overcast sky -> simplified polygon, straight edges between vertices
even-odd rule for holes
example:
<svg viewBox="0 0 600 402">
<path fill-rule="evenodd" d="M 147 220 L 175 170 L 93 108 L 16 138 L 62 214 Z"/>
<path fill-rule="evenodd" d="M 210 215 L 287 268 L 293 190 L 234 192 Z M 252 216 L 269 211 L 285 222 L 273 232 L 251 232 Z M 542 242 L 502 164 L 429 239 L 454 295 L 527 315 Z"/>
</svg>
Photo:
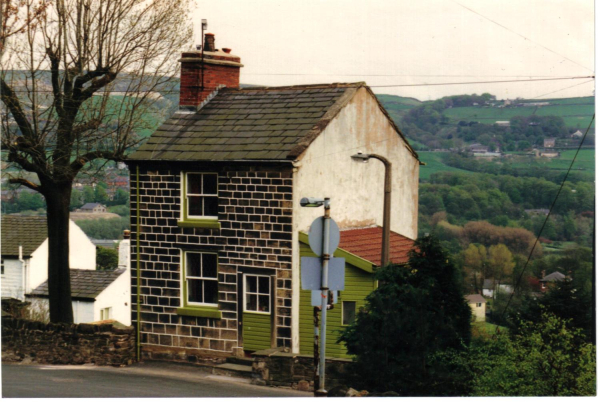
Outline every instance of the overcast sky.
<svg viewBox="0 0 600 402">
<path fill-rule="evenodd" d="M 594 83 L 586 79 L 559 81 L 405 87 L 381 87 L 377 86 L 562 77 L 591 76 L 594 70 L 594 0 L 588 0 L 325 0 L 198 0 L 194 17 L 197 27 L 203 17 L 208 19 L 208 31 L 215 34 L 217 47 L 233 48 L 232 53 L 241 57 L 243 65 L 241 83 L 275 86 L 318 83 L 366 81 L 376 93 L 394 94 L 427 100 L 453 94 L 490 92 L 500 99 L 517 97 L 540 98 L 588 96 L 593 94 Z"/>
</svg>

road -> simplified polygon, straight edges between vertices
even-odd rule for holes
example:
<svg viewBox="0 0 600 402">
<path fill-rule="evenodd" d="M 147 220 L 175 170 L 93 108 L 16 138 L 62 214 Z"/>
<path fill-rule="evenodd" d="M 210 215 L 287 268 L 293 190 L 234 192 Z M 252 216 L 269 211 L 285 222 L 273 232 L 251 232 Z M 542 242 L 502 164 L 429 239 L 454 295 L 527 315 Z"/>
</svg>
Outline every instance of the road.
<svg viewBox="0 0 600 402">
<path fill-rule="evenodd" d="M 33 397 L 60 398 L 69 397 L 88 398 L 111 397 L 115 398 L 136 397 L 312 397 L 312 393 L 296 391 L 289 389 L 250 385 L 247 379 L 217 376 L 202 372 L 197 367 L 157 362 L 145 363 L 145 362 L 122 368 L 89 366 L 62 366 L 7 364 L 2 364 L 2 397 Z"/>
</svg>

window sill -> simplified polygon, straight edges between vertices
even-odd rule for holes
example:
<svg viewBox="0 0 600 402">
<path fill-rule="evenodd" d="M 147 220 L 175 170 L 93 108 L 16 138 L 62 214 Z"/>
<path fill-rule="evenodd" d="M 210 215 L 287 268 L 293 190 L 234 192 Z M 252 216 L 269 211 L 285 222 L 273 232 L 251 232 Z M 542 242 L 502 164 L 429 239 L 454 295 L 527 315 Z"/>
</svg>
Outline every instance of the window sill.
<svg viewBox="0 0 600 402">
<path fill-rule="evenodd" d="M 244 313 L 247 314 L 265 315 L 271 315 L 271 313 L 270 312 L 256 311 L 250 311 L 244 310 Z"/>
<path fill-rule="evenodd" d="M 222 317 L 221 311 L 218 310 L 218 307 L 182 307 L 177 309 L 177 315 L 188 316 L 199 317 L 214 318 L 221 319 Z"/>
<path fill-rule="evenodd" d="M 221 227 L 219 220 L 209 219 L 199 219 L 197 220 L 190 220 L 178 221 L 177 224 L 178 227 L 189 228 L 203 228 L 220 229 Z"/>
</svg>

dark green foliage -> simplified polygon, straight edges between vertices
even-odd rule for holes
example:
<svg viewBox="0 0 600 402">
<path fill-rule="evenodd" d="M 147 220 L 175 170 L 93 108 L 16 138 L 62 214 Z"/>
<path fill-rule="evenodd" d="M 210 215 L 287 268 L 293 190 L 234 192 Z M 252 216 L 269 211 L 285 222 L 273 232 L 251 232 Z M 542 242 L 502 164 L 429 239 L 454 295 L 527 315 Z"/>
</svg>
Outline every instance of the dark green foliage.
<svg viewBox="0 0 600 402">
<path fill-rule="evenodd" d="M 380 286 L 368 296 L 366 308 L 358 313 L 355 323 L 347 328 L 340 337 L 339 341 L 345 344 L 350 354 L 355 355 L 357 364 L 353 365 L 352 386 L 375 391 L 395 391 L 403 395 L 464 395 L 468 393 L 467 384 L 452 378 L 458 372 L 452 371 L 449 361 L 435 358 L 438 352 L 448 350 L 461 350 L 469 344 L 471 311 L 462 295 L 457 270 L 449 260 L 448 254 L 441 247 L 438 240 L 432 237 L 418 239 L 415 245 L 418 251 L 412 251 L 408 266 L 389 265 L 378 270 L 375 274 Z"/>
<path fill-rule="evenodd" d="M 118 254 L 117 250 L 103 247 L 97 247 L 96 260 L 97 270 L 113 270 L 117 268 L 118 264 Z"/>
<path fill-rule="evenodd" d="M 546 312 L 541 315 L 539 322 L 535 323 L 521 321 L 512 336 L 502 332 L 494 339 L 472 345 L 470 352 L 458 357 L 466 359 L 462 363 L 473 371 L 473 396 L 591 396 L 595 394 L 596 386 L 595 368 L 596 364 L 594 345 L 587 343 L 580 329 L 571 328 L 568 321 Z"/>
<path fill-rule="evenodd" d="M 578 328 L 582 330 L 582 334 L 587 342 L 595 343 L 595 313 L 592 282 L 593 278 L 593 255 L 591 249 L 585 248 L 575 248 L 564 252 L 563 257 L 551 259 L 553 267 L 544 267 L 547 274 L 558 271 L 568 275 L 567 280 L 550 284 L 547 292 L 539 297 L 525 297 L 521 306 L 511 310 L 510 323 L 513 331 L 518 330 L 518 321 L 523 320 L 540 323 L 545 312 L 551 313 L 562 319 L 567 321 L 567 328 Z"/>
</svg>

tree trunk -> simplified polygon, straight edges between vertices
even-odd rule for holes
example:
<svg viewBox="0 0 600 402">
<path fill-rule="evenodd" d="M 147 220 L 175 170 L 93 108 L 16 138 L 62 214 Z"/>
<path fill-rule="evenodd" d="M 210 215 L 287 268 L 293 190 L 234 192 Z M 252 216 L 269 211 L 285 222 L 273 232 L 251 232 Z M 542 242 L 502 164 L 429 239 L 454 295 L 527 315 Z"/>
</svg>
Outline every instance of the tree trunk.
<svg viewBox="0 0 600 402">
<path fill-rule="evenodd" d="M 73 323 L 73 314 L 71 294 L 69 253 L 69 207 L 72 188 L 70 183 L 53 186 L 45 195 L 47 206 L 48 248 L 48 281 L 50 316 L 50 321 L 54 323 Z"/>
</svg>

